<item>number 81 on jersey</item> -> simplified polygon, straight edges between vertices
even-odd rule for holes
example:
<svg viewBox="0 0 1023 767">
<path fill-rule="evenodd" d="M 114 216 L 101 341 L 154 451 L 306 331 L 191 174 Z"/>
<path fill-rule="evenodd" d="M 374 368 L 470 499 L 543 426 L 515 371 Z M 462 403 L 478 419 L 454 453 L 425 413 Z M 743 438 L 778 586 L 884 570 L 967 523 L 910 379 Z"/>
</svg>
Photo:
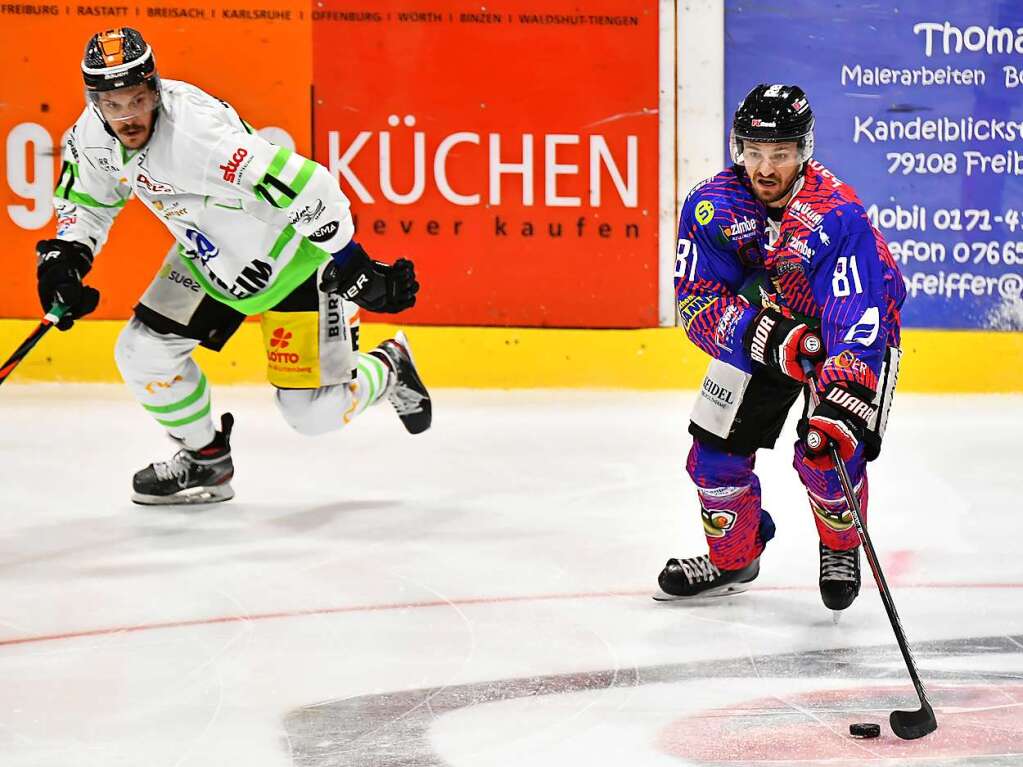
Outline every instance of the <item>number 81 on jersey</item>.
<svg viewBox="0 0 1023 767">
<path fill-rule="evenodd" d="M 683 238 L 679 238 L 678 242 L 677 253 L 674 276 L 676 281 L 683 280 L 694 281 L 695 279 L 698 256 L 697 246 L 693 241 Z M 688 270 L 688 276 L 685 275 Z"/>
</svg>

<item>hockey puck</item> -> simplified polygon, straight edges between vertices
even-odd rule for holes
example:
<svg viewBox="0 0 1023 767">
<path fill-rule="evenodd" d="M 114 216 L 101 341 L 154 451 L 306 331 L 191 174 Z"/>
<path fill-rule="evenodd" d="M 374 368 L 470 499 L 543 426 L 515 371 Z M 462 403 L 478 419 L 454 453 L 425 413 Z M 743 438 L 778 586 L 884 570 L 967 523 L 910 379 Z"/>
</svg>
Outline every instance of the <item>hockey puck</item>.
<svg viewBox="0 0 1023 767">
<path fill-rule="evenodd" d="M 880 725 L 875 723 L 855 723 L 850 725 L 849 729 L 850 735 L 856 738 L 861 738 L 866 739 L 879 737 L 880 733 Z"/>
</svg>

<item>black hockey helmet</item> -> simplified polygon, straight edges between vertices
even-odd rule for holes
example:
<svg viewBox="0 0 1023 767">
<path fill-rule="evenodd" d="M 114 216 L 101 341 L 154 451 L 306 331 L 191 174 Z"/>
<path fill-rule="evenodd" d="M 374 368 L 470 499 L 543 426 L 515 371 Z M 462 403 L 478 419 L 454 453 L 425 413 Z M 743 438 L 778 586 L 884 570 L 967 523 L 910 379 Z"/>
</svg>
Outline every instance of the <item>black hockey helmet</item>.
<svg viewBox="0 0 1023 767">
<path fill-rule="evenodd" d="M 160 104 L 160 80 L 155 67 L 155 58 L 151 48 L 137 30 L 129 27 L 121 27 L 94 34 L 87 43 L 81 66 L 85 87 L 86 100 L 96 110 L 106 129 L 112 135 L 117 135 L 110 123 L 120 123 L 157 110 Z M 156 96 L 150 99 L 132 98 L 131 103 L 116 104 L 116 99 L 103 97 L 118 89 L 134 87 L 145 83 Z"/>
<path fill-rule="evenodd" d="M 146 83 L 157 91 L 159 82 L 152 50 L 138 31 L 129 27 L 122 27 L 94 34 L 87 44 L 81 66 L 87 93 L 107 91 Z"/>
<path fill-rule="evenodd" d="M 799 86 L 778 84 L 759 84 L 748 93 L 739 105 L 734 115 L 730 140 L 730 149 L 733 162 L 742 164 L 743 140 L 758 142 L 796 142 L 799 150 L 799 161 L 804 162 L 812 156 L 814 148 L 814 118 L 807 96 Z"/>
</svg>

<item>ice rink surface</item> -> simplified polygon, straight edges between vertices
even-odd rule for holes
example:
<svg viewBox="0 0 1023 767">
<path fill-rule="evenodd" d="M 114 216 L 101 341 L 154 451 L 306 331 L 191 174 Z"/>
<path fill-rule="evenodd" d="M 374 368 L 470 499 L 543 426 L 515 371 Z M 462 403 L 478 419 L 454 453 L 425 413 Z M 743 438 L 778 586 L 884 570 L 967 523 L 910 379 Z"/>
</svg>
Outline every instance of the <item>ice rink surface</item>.
<svg viewBox="0 0 1023 767">
<path fill-rule="evenodd" d="M 939 731 L 918 742 L 898 741 L 886 724 L 889 710 L 918 706 L 868 570 L 860 598 L 835 627 L 817 592 L 816 535 L 809 507 L 791 466 L 792 421 L 776 450 L 760 454 L 758 470 L 779 533 L 762 558 L 761 576 L 747 594 L 686 606 L 651 601 L 657 574 L 669 556 L 691 556 L 706 551 L 695 494 L 684 472 L 691 393 L 437 391 L 433 430 L 410 438 L 386 403 L 365 414 L 346 431 L 313 440 L 292 433 L 279 417 L 266 387 L 216 389 L 213 407 L 235 413 L 235 500 L 213 507 L 156 509 L 129 503 L 131 473 L 155 459 L 168 459 L 175 449 L 122 386 L 7 384 L 0 393 L 0 763 L 5 767 L 234 766 L 510 767 L 739 765 L 918 766 L 1023 765 L 1023 519 L 1018 498 L 1023 397 L 897 397 L 883 455 L 871 468 L 871 529 L 939 720 Z M 881 722 L 880 739 L 853 741 L 849 723 Z"/>
</svg>

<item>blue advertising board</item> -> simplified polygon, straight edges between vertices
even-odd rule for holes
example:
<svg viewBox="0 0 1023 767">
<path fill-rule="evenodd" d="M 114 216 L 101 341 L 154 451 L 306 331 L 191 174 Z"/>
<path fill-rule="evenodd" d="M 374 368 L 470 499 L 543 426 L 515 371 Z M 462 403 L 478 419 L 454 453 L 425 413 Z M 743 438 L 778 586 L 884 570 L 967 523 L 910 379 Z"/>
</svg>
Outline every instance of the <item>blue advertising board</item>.
<svg viewBox="0 0 1023 767">
<path fill-rule="evenodd" d="M 1023 330 L 1023 2 L 1019 0 L 976 0 L 935 3 L 931 0 L 905 0 L 893 5 L 791 0 L 784 2 L 728 1 L 725 13 L 725 114 L 729 123 L 737 103 L 757 83 L 793 83 L 805 89 L 816 117 L 816 158 L 857 190 L 871 219 L 885 236 L 903 272 L 908 291 L 902 322 L 913 327 Z"/>
</svg>

